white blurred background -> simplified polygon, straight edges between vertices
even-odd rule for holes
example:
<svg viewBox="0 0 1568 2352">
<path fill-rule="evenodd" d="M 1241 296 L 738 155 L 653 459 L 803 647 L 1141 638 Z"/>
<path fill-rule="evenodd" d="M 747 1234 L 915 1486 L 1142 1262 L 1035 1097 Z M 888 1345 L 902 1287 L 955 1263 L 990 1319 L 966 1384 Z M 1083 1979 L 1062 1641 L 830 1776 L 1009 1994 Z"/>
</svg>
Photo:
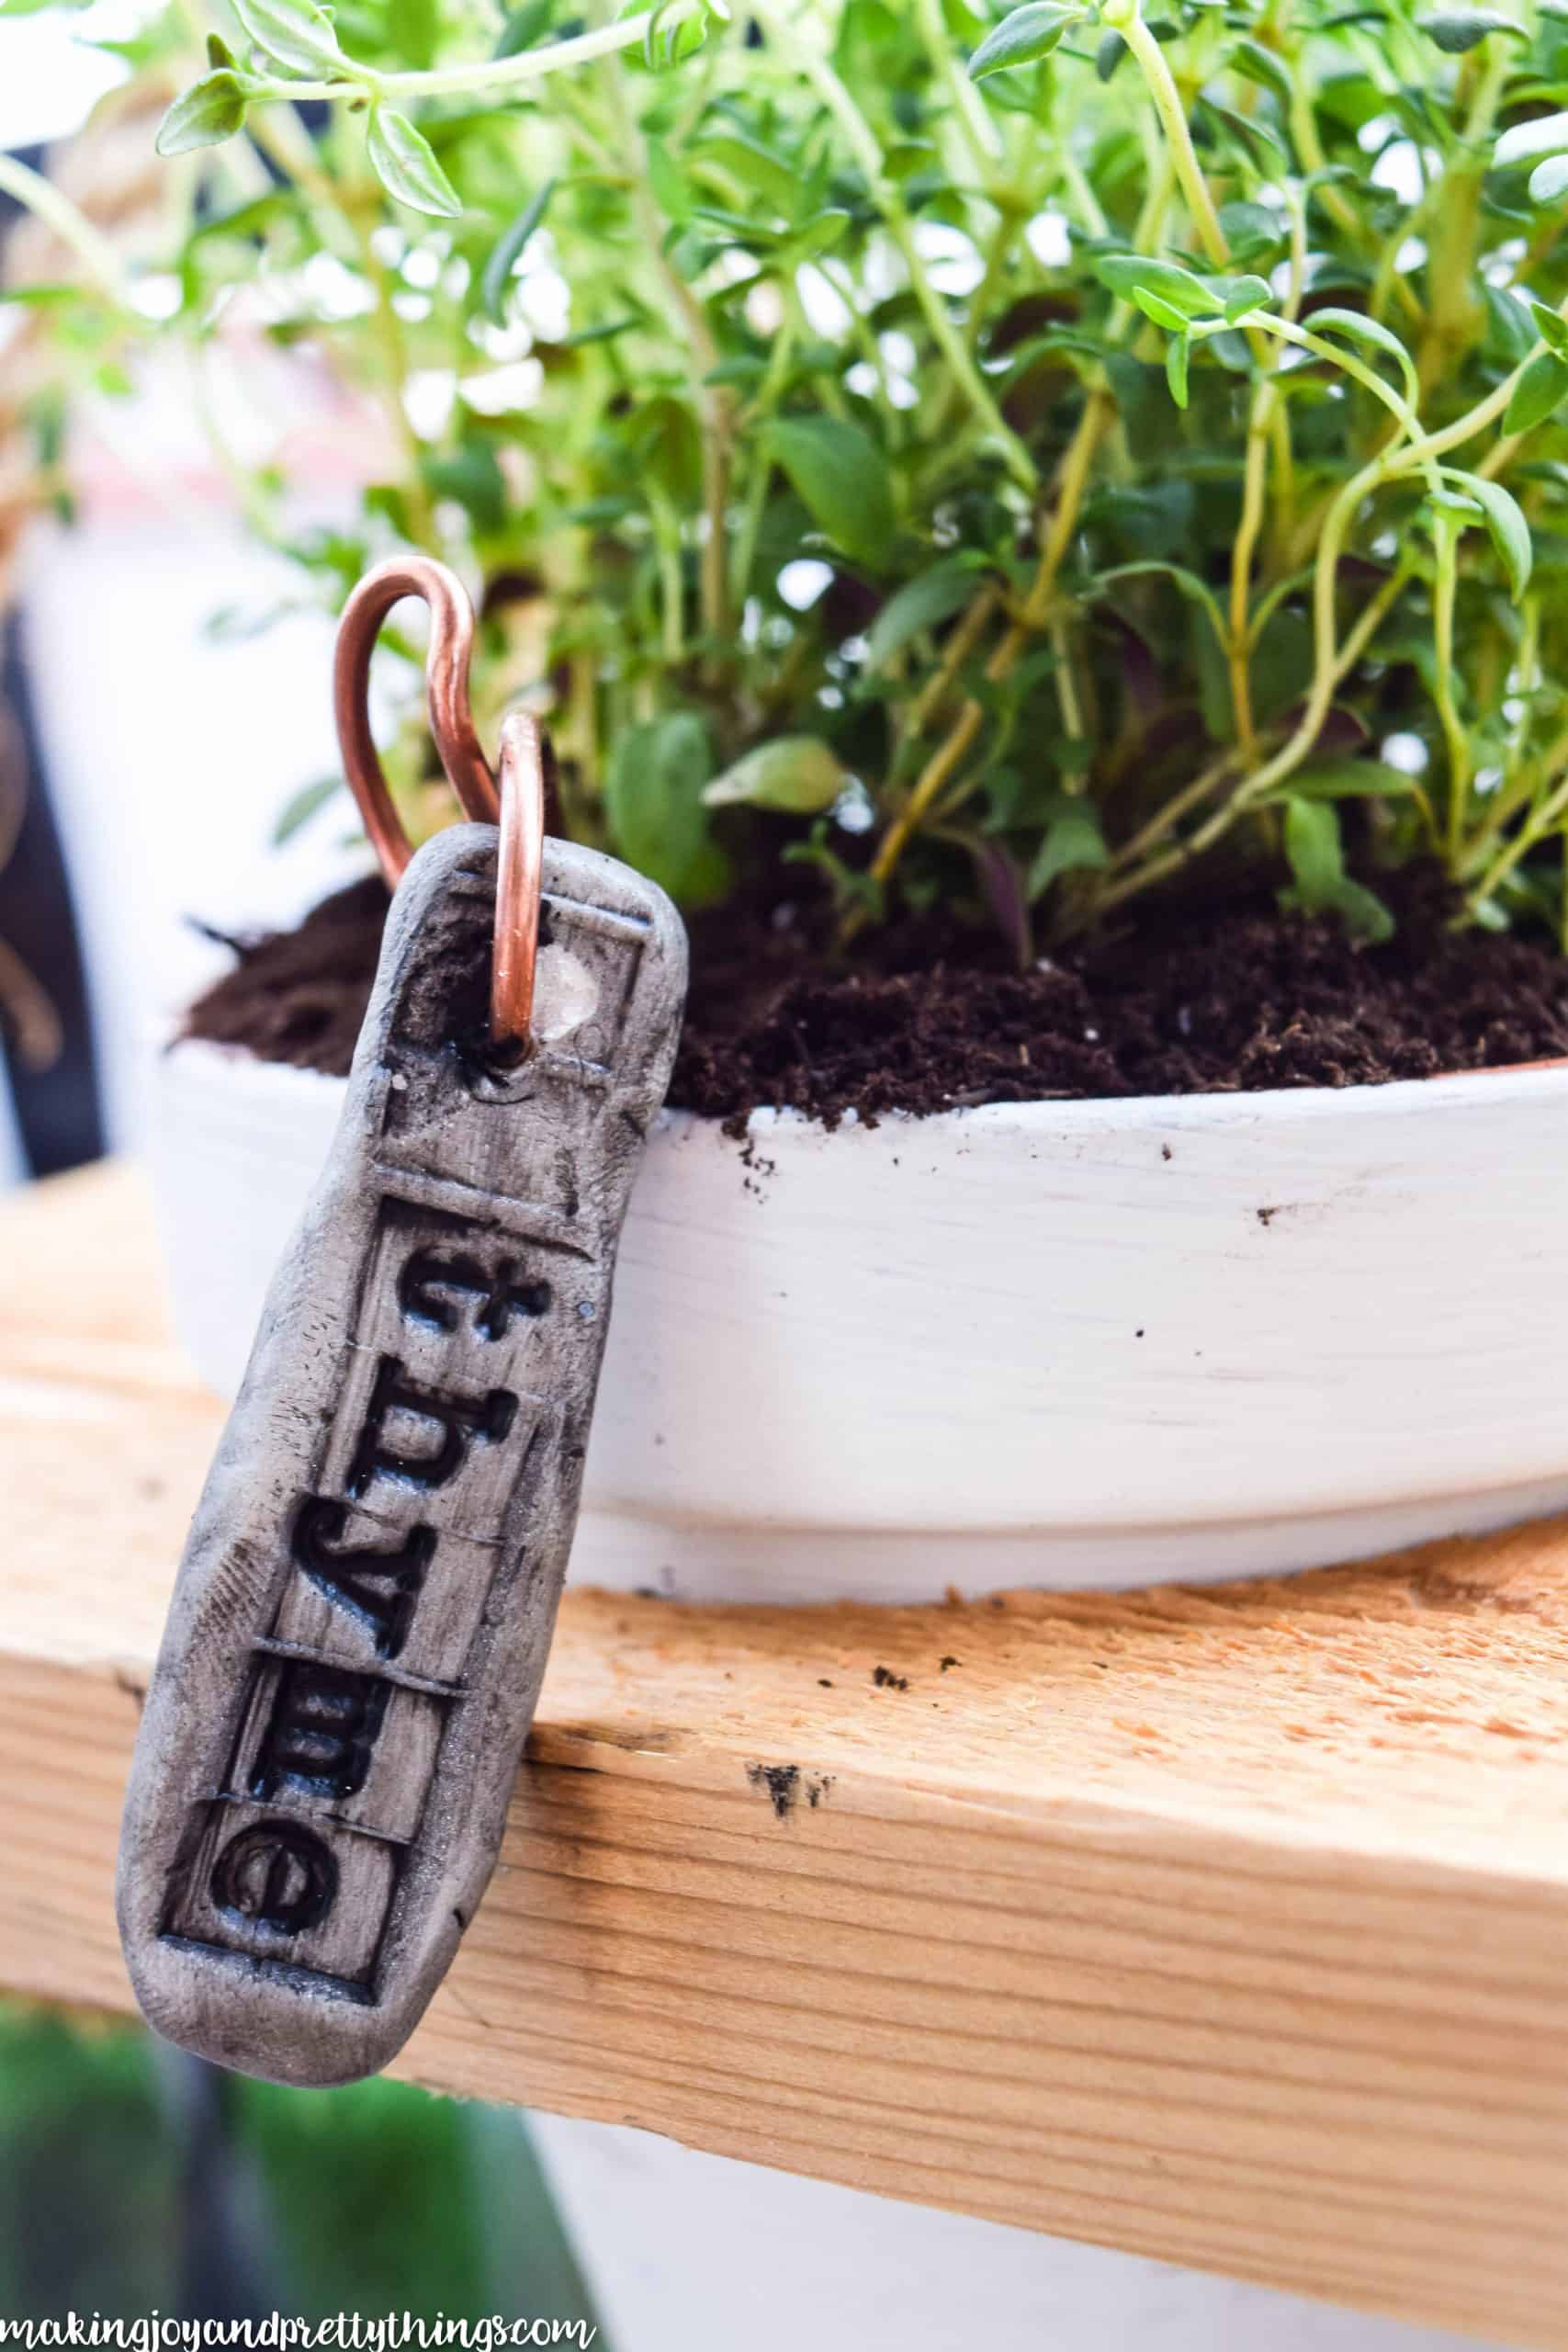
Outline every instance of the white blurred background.
<svg viewBox="0 0 1568 2352">
<path fill-rule="evenodd" d="M 75 526 L 39 526 L 24 552 L 20 621 L 32 712 L 83 939 L 109 1148 L 134 1147 L 143 1125 L 141 1074 L 152 1042 L 227 958 L 193 922 L 231 931 L 294 922 L 324 891 L 365 866 L 365 852 L 344 847 L 354 824 L 347 801 L 335 801 L 281 850 L 272 843 L 276 819 L 295 790 L 337 768 L 330 710 L 331 622 L 315 612 L 298 612 L 255 633 L 209 630 L 215 615 L 262 616 L 299 595 L 300 575 L 243 537 L 227 509 L 222 482 L 204 459 L 186 385 L 173 376 L 148 380 L 135 401 L 107 405 L 76 460 L 84 495 Z M 85 12 L 0 18 L 0 150 L 28 153 L 76 130 L 123 69 L 90 41 L 123 34 L 131 19 L 117 0 L 98 0 Z M 238 423 L 253 438 L 285 430 L 286 389 L 252 379 L 229 388 L 251 412 Z M 9 1092 L 0 1080 L 0 1183 L 25 1172 Z M 325 521 L 333 512 L 330 463 L 301 496 Z"/>
</svg>

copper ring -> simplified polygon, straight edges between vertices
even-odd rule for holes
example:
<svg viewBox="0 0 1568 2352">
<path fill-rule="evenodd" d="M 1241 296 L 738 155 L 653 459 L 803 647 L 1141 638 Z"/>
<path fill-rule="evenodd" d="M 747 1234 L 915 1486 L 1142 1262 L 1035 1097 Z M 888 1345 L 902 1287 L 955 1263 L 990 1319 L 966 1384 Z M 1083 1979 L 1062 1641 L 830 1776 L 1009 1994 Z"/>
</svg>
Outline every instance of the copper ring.
<svg viewBox="0 0 1568 2352">
<path fill-rule="evenodd" d="M 393 605 L 408 595 L 423 597 L 432 611 L 425 683 L 430 728 L 441 764 L 468 818 L 501 827 L 491 1009 L 494 1041 L 514 1052 L 529 1049 L 542 867 L 545 749 L 537 723 L 525 714 L 512 714 L 502 727 L 499 787 L 475 731 L 468 697 L 468 673 L 475 626 L 472 606 L 456 573 L 432 558 L 412 554 L 386 561 L 363 577 L 350 594 L 341 618 L 333 665 L 334 712 L 344 771 L 389 887 L 395 890 L 414 852 L 391 798 L 369 724 L 367 693 L 372 655 L 381 626 Z"/>
<path fill-rule="evenodd" d="M 367 693 L 372 654 L 380 628 L 392 607 L 405 596 L 417 595 L 428 603 L 433 619 L 426 663 L 427 700 L 431 729 L 441 763 L 466 814 L 476 821 L 498 822 L 499 806 L 496 786 L 472 722 L 467 688 L 475 623 L 472 608 L 459 580 L 447 567 L 429 558 L 412 555 L 386 561 L 363 577 L 350 594 L 341 617 L 333 671 L 334 710 L 344 772 L 389 885 L 395 888 L 412 855 L 412 847 L 393 807 L 369 724 Z"/>
<path fill-rule="evenodd" d="M 530 713 L 513 710 L 503 720 L 501 733 L 499 775 L 500 825 L 491 985 L 491 1035 L 496 1046 L 525 1053 L 532 1046 L 531 1028 L 541 903 L 545 790 L 545 747 L 541 729 Z"/>
</svg>

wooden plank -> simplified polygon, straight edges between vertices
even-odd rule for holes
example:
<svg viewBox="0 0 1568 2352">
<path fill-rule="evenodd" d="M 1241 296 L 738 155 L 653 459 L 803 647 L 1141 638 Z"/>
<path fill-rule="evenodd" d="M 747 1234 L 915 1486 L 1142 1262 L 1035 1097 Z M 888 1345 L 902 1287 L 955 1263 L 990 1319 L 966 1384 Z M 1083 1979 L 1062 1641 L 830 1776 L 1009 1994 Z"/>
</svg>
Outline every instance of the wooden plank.
<svg viewBox="0 0 1568 2352">
<path fill-rule="evenodd" d="M 569 1593 L 496 1880 L 401 2070 L 438 2087 L 635 2122 L 727 2154 L 1526 2343 L 1568 2345 L 1568 1529 L 1558 1523 L 1280 1583 L 1091 1598 L 1010 1594 L 993 1603 L 897 1611 L 699 1610 L 592 1593 Z M 141 1184 L 123 1170 L 63 1180 L 0 1211 L 0 1426 L 10 1537 L 0 1567 L 0 1983 L 58 2000 L 126 2004 L 109 1900 L 117 1815 L 138 1706 L 186 1516 L 220 1421 L 164 1339 Z"/>
</svg>

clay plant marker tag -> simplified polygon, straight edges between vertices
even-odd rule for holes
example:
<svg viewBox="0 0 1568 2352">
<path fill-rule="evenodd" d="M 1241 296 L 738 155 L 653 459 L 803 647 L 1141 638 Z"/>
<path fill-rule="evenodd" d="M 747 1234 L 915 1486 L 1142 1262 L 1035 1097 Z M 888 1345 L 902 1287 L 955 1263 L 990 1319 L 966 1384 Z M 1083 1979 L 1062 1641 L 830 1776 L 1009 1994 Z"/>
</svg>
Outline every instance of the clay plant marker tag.
<svg viewBox="0 0 1568 2352">
<path fill-rule="evenodd" d="M 446 1969 L 489 1879 L 543 1674 L 575 1522 L 619 1232 L 646 1135 L 664 1099 L 684 997 L 686 950 L 681 921 L 658 888 L 606 855 L 557 841 L 542 842 L 536 976 L 526 940 L 532 1047 L 524 1058 L 494 1051 L 482 989 L 497 901 L 498 835 L 488 824 L 442 831 L 413 857 L 397 890 L 336 1141 L 299 1229 L 274 1281 L 249 1365 L 195 1516 L 140 1734 L 122 1831 L 118 1908 L 137 1999 L 158 2031 L 217 2063 L 296 2085 L 341 2083 L 384 2066 L 406 2040 Z M 371 634 L 403 582 L 460 600 L 451 577 L 422 563 L 363 584 L 358 617 Z M 521 868 L 502 822 L 502 897 Z"/>
</svg>

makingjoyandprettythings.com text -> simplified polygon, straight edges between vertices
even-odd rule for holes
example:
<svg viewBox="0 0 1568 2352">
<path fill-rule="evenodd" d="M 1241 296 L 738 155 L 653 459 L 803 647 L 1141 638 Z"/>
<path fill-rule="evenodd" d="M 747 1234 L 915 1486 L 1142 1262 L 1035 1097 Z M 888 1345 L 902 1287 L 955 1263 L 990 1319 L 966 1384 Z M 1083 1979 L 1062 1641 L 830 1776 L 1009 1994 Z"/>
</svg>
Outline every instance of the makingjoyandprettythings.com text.
<svg viewBox="0 0 1568 2352">
<path fill-rule="evenodd" d="M 256 2319 L 203 2320 L 173 2317 L 155 2310 L 128 2318 L 71 2312 L 57 2319 L 0 2320 L 0 2346 L 17 2346 L 28 2352 L 535 2352 L 535 2347 L 573 2347 L 573 2352 L 588 2352 L 599 2335 L 596 2324 L 585 2319 L 509 2317 L 498 2312 L 476 2318 L 422 2317 L 406 2312 L 374 2314 L 341 2312 L 316 2322 L 276 2312 Z"/>
</svg>

